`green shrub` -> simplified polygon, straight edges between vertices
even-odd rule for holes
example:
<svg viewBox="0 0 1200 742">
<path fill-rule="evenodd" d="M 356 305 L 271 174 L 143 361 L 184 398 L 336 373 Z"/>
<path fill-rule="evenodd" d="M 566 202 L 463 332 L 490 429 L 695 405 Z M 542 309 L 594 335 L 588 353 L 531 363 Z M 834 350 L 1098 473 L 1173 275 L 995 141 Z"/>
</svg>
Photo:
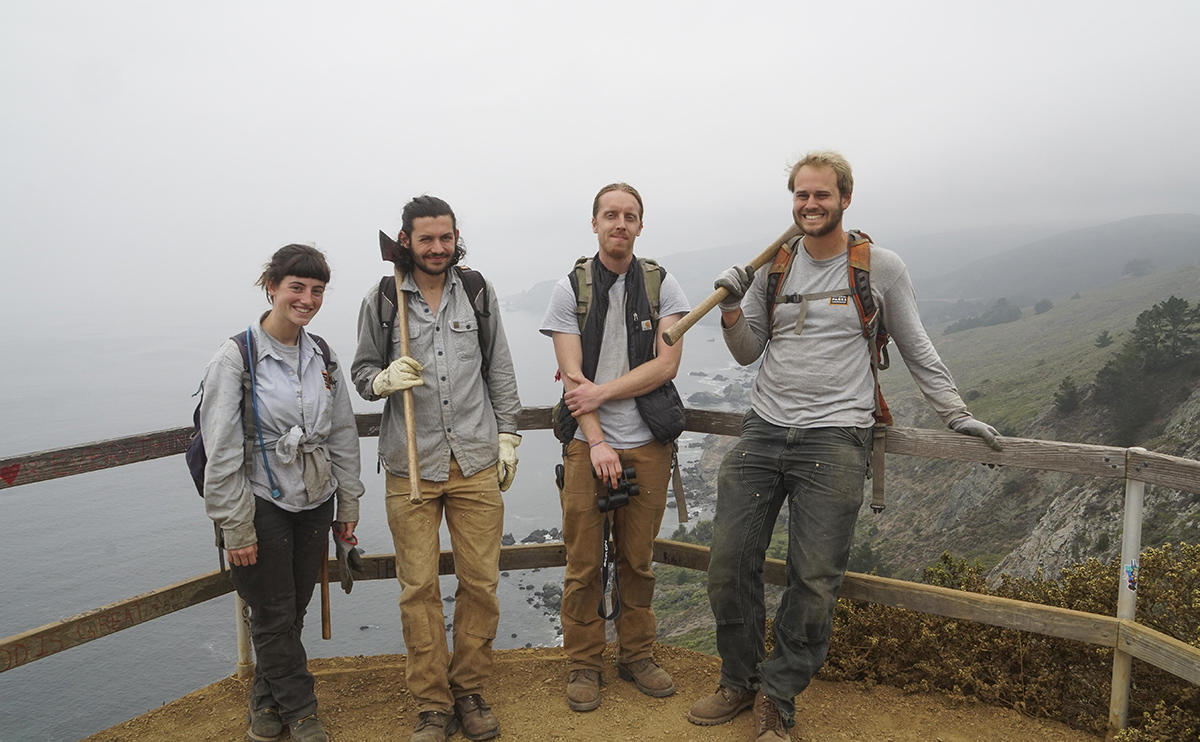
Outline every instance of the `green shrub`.
<svg viewBox="0 0 1200 742">
<path fill-rule="evenodd" d="M 857 601 L 840 600 L 834 618 L 834 636 L 828 659 L 820 674 L 823 679 L 888 684 L 914 692 L 939 691 L 950 695 L 1011 707 L 1030 715 L 1055 719 L 1084 730 L 1102 734 L 1106 727 L 1113 650 L 1093 645 Z M 1105 615 L 1115 615 L 1119 572 L 1118 559 L 1105 563 L 1094 559 L 1064 570 L 1057 580 L 1039 574 L 1031 579 L 1003 577 L 999 585 L 989 589 L 980 565 L 946 554 L 924 571 L 924 583 Z M 1167 544 L 1142 553 L 1137 612 L 1138 622 L 1200 648 L 1200 544 Z M 1125 742 L 1166 739 L 1194 739 L 1200 725 L 1200 687 L 1136 659 L 1133 665 L 1129 729 L 1119 738 Z M 768 620 L 768 646 L 774 641 Z"/>
</svg>

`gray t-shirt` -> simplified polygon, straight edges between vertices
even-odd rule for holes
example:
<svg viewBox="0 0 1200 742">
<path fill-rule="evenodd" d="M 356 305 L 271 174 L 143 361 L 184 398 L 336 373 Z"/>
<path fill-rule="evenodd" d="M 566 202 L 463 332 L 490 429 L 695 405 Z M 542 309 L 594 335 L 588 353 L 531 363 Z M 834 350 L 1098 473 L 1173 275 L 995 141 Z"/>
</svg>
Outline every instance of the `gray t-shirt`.
<svg viewBox="0 0 1200 742">
<path fill-rule="evenodd" d="M 609 291 L 609 310 L 606 316 L 600 355 L 594 382 L 600 384 L 620 377 L 629 372 L 628 346 L 623 312 L 619 310 L 625 303 L 625 275 L 620 275 Z M 628 449 L 646 444 L 655 439 L 638 412 L 635 399 L 609 400 L 596 411 L 606 440 L 614 449 Z M 576 300 L 568 277 L 563 277 L 556 285 L 539 331 L 551 338 L 554 333 L 580 334 L 575 310 Z M 663 281 L 660 290 L 660 317 L 685 314 L 690 308 L 687 298 L 675 277 L 668 272 Z M 582 440 L 587 438 L 578 429 L 575 438 Z M 649 328 L 648 332 L 657 332 L 657 328 Z"/>
<path fill-rule="evenodd" d="M 723 332 L 734 359 L 745 366 L 766 352 L 752 391 L 751 405 L 755 412 L 772 424 L 799 428 L 837 426 L 869 427 L 873 424 L 874 386 L 867 343 L 853 296 L 835 296 L 807 301 L 802 326 L 797 329 L 802 303 L 776 304 L 772 327 L 767 328 L 767 269 L 757 271 L 742 303 L 743 317 Z M 895 344 L 922 393 L 946 423 L 969 414 L 944 363 L 940 359 L 921 322 L 909 275 L 900 257 L 888 249 L 871 246 L 871 290 Z M 823 260 L 815 260 L 800 246 L 780 294 L 811 294 L 848 289 L 848 253 Z"/>
</svg>

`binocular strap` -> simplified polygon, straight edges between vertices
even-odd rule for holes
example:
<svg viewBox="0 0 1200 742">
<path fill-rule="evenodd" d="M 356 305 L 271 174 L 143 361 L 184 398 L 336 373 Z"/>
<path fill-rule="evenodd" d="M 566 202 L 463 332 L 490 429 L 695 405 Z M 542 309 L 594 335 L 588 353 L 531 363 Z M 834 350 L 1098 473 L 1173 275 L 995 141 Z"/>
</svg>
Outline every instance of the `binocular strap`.
<svg viewBox="0 0 1200 742">
<path fill-rule="evenodd" d="M 604 513 L 602 540 L 601 594 L 597 610 L 600 617 L 604 620 L 613 620 L 620 614 L 619 581 L 618 572 L 615 563 L 616 542 L 617 538 L 615 522 L 612 521 L 610 513 Z M 610 568 L 612 577 L 612 586 L 610 603 L 612 611 L 605 611 L 605 596 L 608 591 Z"/>
</svg>

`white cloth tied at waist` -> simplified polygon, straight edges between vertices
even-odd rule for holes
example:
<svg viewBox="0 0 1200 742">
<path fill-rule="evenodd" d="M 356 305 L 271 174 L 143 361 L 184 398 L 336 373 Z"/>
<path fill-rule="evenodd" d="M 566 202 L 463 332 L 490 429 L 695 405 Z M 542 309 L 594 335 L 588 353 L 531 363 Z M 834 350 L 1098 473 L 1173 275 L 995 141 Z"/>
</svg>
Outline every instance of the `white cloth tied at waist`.
<svg viewBox="0 0 1200 742">
<path fill-rule="evenodd" d="M 321 502 L 331 480 L 331 466 L 330 459 L 323 443 L 310 442 L 304 430 L 296 424 L 276 441 L 276 454 L 281 463 L 290 464 L 296 460 L 298 454 L 302 456 L 302 472 L 308 503 Z"/>
</svg>

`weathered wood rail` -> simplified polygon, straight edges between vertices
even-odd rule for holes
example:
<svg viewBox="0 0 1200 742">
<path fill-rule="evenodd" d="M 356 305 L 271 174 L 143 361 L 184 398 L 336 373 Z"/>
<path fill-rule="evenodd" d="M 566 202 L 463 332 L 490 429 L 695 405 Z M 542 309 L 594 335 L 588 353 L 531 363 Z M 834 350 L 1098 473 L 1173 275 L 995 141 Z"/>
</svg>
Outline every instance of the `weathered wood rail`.
<svg viewBox="0 0 1200 742">
<path fill-rule="evenodd" d="M 973 438 L 947 431 L 895 427 L 889 429 L 885 439 L 886 453 L 1029 468 L 1113 479 L 1135 478 L 1149 484 L 1187 491 L 1200 491 L 1200 462 L 1159 453 L 1115 447 L 1006 437 L 1004 451 L 995 451 Z M 183 453 L 190 438 L 191 427 L 182 427 L 64 448 L 0 458 L 0 490 L 22 485 L 105 469 Z M 735 413 L 688 410 L 687 431 L 738 436 L 741 416 Z M 523 410 L 519 423 L 522 430 L 551 429 L 549 407 L 536 407 Z M 360 436 L 378 436 L 379 413 L 356 415 Z"/>
<path fill-rule="evenodd" d="M 1115 649 L 1113 695 L 1110 705 L 1110 727 L 1125 727 L 1129 657 L 1141 660 L 1200 685 L 1200 649 L 1132 621 L 1132 596 L 1124 599 L 1117 618 L 857 573 L 847 573 L 841 596 L 915 611 L 1085 642 Z M 1123 560 L 1140 550 L 1140 497 L 1146 483 L 1191 492 L 1200 492 L 1200 462 L 1143 450 L 1005 437 L 1005 450 L 997 452 L 976 439 L 949 432 L 890 427 L 883 442 L 886 453 L 1054 471 L 1127 481 L 1127 501 L 1136 502 L 1137 524 L 1132 540 L 1127 517 Z M 227 572 L 211 572 L 0 640 L 0 668 L 2 672 L 233 591 Z M 0 490 L 182 453 L 190 437 L 191 428 L 179 428 L 0 459 Z M 510 570 L 565 566 L 565 547 L 560 543 L 502 547 L 500 568 Z M 655 546 L 656 562 L 707 571 L 708 548 L 660 539 Z M 740 414 L 688 410 L 687 431 L 737 436 L 741 418 Z M 365 573 L 355 579 L 395 579 L 393 555 L 372 555 L 365 559 Z M 519 422 L 523 431 L 551 428 L 548 406 L 524 409 Z M 785 563 L 767 559 L 764 578 L 772 584 L 786 584 Z M 380 414 L 357 415 L 360 436 L 378 436 Z M 443 551 L 439 567 L 442 574 L 453 574 L 453 554 Z M 340 580 L 339 563 L 329 561 L 330 580 Z"/>
</svg>

